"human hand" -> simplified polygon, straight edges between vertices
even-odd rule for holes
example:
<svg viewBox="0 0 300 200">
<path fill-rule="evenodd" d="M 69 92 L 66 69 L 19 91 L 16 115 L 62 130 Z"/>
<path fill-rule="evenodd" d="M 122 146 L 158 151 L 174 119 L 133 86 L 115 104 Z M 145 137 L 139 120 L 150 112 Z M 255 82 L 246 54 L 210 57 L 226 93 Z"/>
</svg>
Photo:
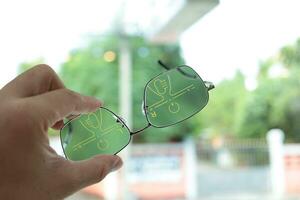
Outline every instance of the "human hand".
<svg viewBox="0 0 300 200">
<path fill-rule="evenodd" d="M 59 130 L 63 125 L 62 119 L 69 116 L 95 111 L 101 104 L 98 100 L 90 97 L 84 96 L 66 89 L 53 70 L 49 67 L 45 65 L 39 65 L 19 76 L 0 90 L 0 195 L 1 199 L 41 199 L 45 200 L 50 199 L 62 199 L 82 188 L 100 181 L 110 172 L 116 170 L 121 167 L 122 163 L 121 159 L 117 156 L 97 156 L 88 160 L 75 162 L 67 160 L 59 155 L 49 146 L 48 129 L 52 127 Z"/>
</svg>

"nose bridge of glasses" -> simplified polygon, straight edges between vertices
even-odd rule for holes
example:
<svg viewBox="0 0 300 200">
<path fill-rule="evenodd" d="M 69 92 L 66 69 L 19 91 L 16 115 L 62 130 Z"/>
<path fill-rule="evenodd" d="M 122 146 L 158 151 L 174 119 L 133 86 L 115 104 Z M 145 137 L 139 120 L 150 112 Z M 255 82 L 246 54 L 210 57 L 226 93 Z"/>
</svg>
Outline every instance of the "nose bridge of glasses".
<svg viewBox="0 0 300 200">
<path fill-rule="evenodd" d="M 143 128 L 140 129 L 132 132 L 131 133 L 130 135 L 134 135 L 138 133 L 142 132 L 152 126 L 151 125 L 149 122 L 148 125 Z"/>
</svg>

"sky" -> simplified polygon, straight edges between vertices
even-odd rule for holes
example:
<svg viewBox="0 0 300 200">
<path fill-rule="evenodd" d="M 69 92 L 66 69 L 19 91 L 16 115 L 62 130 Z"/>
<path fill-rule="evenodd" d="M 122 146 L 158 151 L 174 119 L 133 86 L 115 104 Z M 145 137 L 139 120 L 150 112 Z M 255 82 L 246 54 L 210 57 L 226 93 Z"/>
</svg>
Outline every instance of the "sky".
<svg viewBox="0 0 300 200">
<path fill-rule="evenodd" d="M 230 78 L 235 74 L 236 70 L 241 70 L 247 77 L 246 85 L 252 90 L 255 86 L 255 78 L 258 68 L 259 62 L 265 60 L 271 56 L 276 55 L 280 48 L 288 44 L 293 44 L 300 35 L 300 28 L 299 24 L 300 14 L 300 1 L 296 0 L 222 0 L 218 6 L 184 33 L 181 39 L 186 60 L 190 66 L 197 66 L 198 71 L 201 76 L 212 81 L 217 82 L 225 78 Z"/>
<path fill-rule="evenodd" d="M 64 61 L 68 56 L 68 52 L 81 44 L 86 36 L 90 34 L 103 32 L 110 27 L 111 20 L 115 14 L 119 4 L 117 0 L 110 0 L 108 4 L 98 0 L 80 0 L 76 1 L 66 0 L 28 0 L 24 1 L 20 0 L 16 0 L 4 1 L 0 0 L 0 53 L 1 57 L 0 76 L 0 88 L 7 82 L 15 77 L 19 63 L 32 60 L 38 58 L 43 57 L 46 63 L 57 71 L 60 63 Z"/>
<path fill-rule="evenodd" d="M 284 45 L 293 43 L 300 35 L 300 28 L 299 24 L 300 14 L 299 10 L 300 6 L 300 0 L 221 0 L 219 5 L 208 14 L 183 33 L 180 39 L 185 59 L 187 64 L 194 67 L 204 79 L 216 82 L 232 77 L 237 69 L 241 70 L 247 77 L 247 84 L 249 88 L 255 88 L 255 75 L 257 71 L 259 62 L 275 54 Z M 52 66 L 55 70 L 59 70 L 59 64 L 67 58 L 69 51 L 83 43 L 85 36 L 94 33 L 100 33 L 110 28 L 111 20 L 116 13 L 119 4 L 118 0 L 105 1 L 93 0 L 80 0 L 76 1 L 64 0 L 30 0 L 24 1 L 16 0 L 0 1 L 0 53 L 1 57 L 0 76 L 0 88 L 16 76 L 16 70 L 19 63 L 41 57 L 45 58 L 46 63 Z"/>
</svg>

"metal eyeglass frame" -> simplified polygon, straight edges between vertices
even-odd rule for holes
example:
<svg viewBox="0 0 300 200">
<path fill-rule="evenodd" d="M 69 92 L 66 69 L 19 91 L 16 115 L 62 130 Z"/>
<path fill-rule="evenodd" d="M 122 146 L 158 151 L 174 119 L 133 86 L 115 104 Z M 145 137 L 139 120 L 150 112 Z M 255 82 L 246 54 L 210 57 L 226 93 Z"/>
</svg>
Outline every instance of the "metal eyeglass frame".
<svg viewBox="0 0 300 200">
<path fill-rule="evenodd" d="M 190 116 L 182 120 L 169 125 L 163 126 L 159 126 L 159 127 L 152 124 L 150 122 L 146 113 L 147 113 L 147 107 L 145 103 L 146 101 L 146 90 L 147 86 L 151 81 L 165 72 L 163 72 L 159 74 L 150 79 L 145 86 L 144 91 L 144 96 L 142 106 L 142 111 L 145 116 L 148 123 L 148 125 L 143 128 L 140 129 L 135 131 L 131 131 L 129 127 L 126 124 L 124 119 L 116 114 L 112 111 L 107 108 L 103 107 L 99 108 L 104 109 L 112 114 L 115 118 L 117 123 L 121 123 L 124 128 L 125 126 L 130 134 L 130 138 L 127 144 L 117 152 L 115 154 L 119 153 L 121 151 L 130 143 L 132 136 L 133 135 L 137 134 L 149 128 L 149 127 L 162 128 L 168 127 L 179 123 L 190 118 L 196 114 L 201 111 L 201 109 Z M 186 73 L 180 67 L 186 66 L 192 69 L 192 68 L 186 65 L 182 65 L 172 69 L 176 69 L 181 73 L 192 78 L 200 78 L 200 80 L 204 83 L 207 90 L 208 91 L 209 91 L 215 88 L 214 84 L 211 82 L 207 81 L 203 81 L 199 75 L 195 72 L 198 76 L 196 77 Z M 65 156 L 68 157 L 65 153 L 64 144 L 68 144 L 70 142 L 69 140 L 73 130 L 72 124 L 70 122 L 80 116 L 78 116 L 68 121 L 61 130 L 63 130 L 67 125 L 69 130 L 68 134 L 67 141 L 63 141 L 61 137 L 61 143 Z M 161 66 L 168 71 L 171 70 L 168 66 L 166 66 L 163 62 L 159 60 L 158 62 L 160 66 Z"/>
</svg>

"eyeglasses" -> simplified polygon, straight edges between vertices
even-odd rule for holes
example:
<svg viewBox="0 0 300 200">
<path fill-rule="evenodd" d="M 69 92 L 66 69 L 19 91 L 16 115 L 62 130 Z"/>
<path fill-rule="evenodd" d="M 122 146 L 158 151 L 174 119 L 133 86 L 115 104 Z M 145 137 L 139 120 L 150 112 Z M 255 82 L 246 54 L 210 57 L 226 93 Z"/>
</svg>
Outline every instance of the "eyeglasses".
<svg viewBox="0 0 300 200">
<path fill-rule="evenodd" d="M 157 128 L 161 128 L 173 125 L 183 121 L 191 117 L 203 109 L 207 105 L 209 98 L 208 91 L 215 87 L 211 82 L 203 81 L 199 75 L 190 67 L 184 65 L 171 69 L 159 61 L 159 64 L 167 70 L 153 78 L 146 84 L 144 91 L 144 97 L 142 109 L 148 123 L 146 127 L 136 131 L 131 131 L 125 123 L 123 119 L 107 108 L 101 107 L 94 112 L 81 115 L 67 122 L 60 132 L 61 141 L 64 153 L 67 158 L 74 161 L 87 159 L 93 156 L 101 154 L 116 154 L 126 147 L 129 143 L 132 136 L 143 131 L 152 126 Z"/>
</svg>

